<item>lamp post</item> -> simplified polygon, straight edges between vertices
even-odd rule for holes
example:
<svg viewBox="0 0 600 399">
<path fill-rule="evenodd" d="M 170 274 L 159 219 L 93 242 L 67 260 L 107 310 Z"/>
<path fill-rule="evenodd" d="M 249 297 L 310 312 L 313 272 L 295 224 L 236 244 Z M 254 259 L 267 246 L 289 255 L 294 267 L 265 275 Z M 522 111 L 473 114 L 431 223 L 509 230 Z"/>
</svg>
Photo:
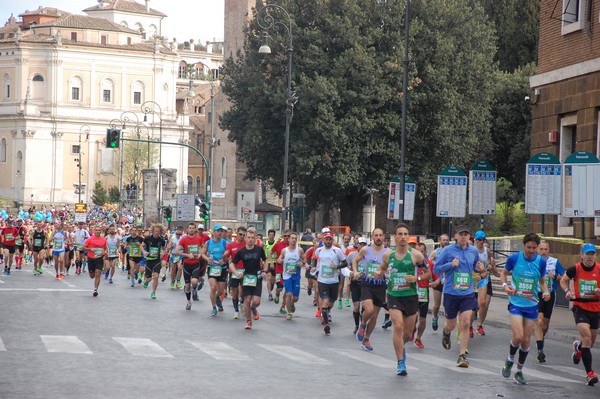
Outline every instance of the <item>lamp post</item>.
<svg viewBox="0 0 600 399">
<path fill-rule="evenodd" d="M 113 129 L 117 129 L 117 126 L 121 127 L 121 130 L 125 130 L 128 123 L 131 124 L 135 123 L 136 131 L 138 133 L 140 124 L 138 116 L 134 113 L 130 111 L 126 111 L 122 113 L 118 119 L 114 119 L 109 122 L 109 127 Z M 119 208 L 119 216 L 123 215 L 122 214 L 123 202 L 123 181 L 124 159 L 124 146 L 120 144 L 120 161 L 119 184 L 119 191 L 120 195 Z"/>
<path fill-rule="evenodd" d="M 408 88 L 409 49 L 410 7 L 410 0 L 406 0 L 405 7 L 405 44 L 403 66 L 403 86 L 402 111 L 401 134 L 401 156 L 399 172 L 400 184 L 399 213 L 400 222 L 404 222 L 405 196 L 406 170 L 405 164 L 406 156 L 407 116 Z"/>
<path fill-rule="evenodd" d="M 158 200 L 159 216 L 161 219 L 162 215 L 161 211 L 162 209 L 162 144 L 162 109 L 158 103 L 154 101 L 145 101 L 141 106 L 142 111 L 144 114 L 144 122 L 147 122 L 147 115 L 151 113 L 158 116 L 159 120 L 159 146 L 158 181 Z M 159 108 L 157 113 L 154 108 Z"/>
<path fill-rule="evenodd" d="M 289 189 L 288 178 L 289 152 L 289 144 L 290 126 L 293 113 L 293 108 L 298 100 L 296 93 L 293 93 L 291 88 L 292 72 L 293 45 L 292 22 L 290 15 L 283 7 L 275 4 L 265 4 L 257 13 L 256 20 L 258 25 L 266 31 L 271 30 L 277 30 L 280 26 L 285 28 L 288 33 L 288 42 L 287 53 L 288 57 L 287 88 L 285 132 L 284 141 L 285 139 L 283 174 L 281 230 L 285 230 L 288 208 L 288 193 Z M 271 50 L 268 44 L 268 34 L 265 32 L 263 36 L 263 42 L 259 50 L 259 54 L 270 54 Z M 284 13 L 287 18 L 287 24 L 283 21 L 276 20 L 273 16 L 268 13 L 271 10 L 278 10 Z M 264 16 L 260 16 L 264 13 Z"/>
<path fill-rule="evenodd" d="M 82 197 L 82 139 L 82 134 L 86 134 L 86 141 L 89 140 L 90 127 L 87 125 L 82 125 L 80 128 L 78 144 L 79 147 L 77 163 L 78 163 L 78 203 L 81 203 Z"/>
</svg>

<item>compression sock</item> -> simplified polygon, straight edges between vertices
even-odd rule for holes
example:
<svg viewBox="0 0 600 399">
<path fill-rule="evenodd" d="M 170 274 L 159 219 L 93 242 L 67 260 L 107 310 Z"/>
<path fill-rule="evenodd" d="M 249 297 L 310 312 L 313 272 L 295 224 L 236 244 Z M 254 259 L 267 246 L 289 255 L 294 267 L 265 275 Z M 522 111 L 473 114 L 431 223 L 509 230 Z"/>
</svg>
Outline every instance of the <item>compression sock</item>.
<svg viewBox="0 0 600 399">
<path fill-rule="evenodd" d="M 536 342 L 538 352 L 539 351 L 543 351 L 544 347 L 544 340 L 537 340 Z"/>
<path fill-rule="evenodd" d="M 514 358 L 516 353 L 519 348 L 518 346 L 514 346 L 511 340 L 510 344 L 510 348 L 508 360 L 514 362 Z"/>
<path fill-rule="evenodd" d="M 522 368 L 526 360 L 529 350 L 529 349 L 523 350 L 525 349 L 520 348 L 519 351 L 518 361 L 517 368 L 520 369 Z"/>
<path fill-rule="evenodd" d="M 360 321 L 360 313 L 358 312 L 353 312 L 354 319 L 356 327 L 357 326 L 358 328 Z"/>
<path fill-rule="evenodd" d="M 234 309 L 235 312 L 239 312 L 239 299 L 235 298 L 234 300 L 232 297 L 232 301 Z"/>
<path fill-rule="evenodd" d="M 581 352 L 583 364 L 587 374 L 588 373 L 593 370 L 592 369 L 592 356 L 591 349 L 589 348 L 580 348 Z"/>
<path fill-rule="evenodd" d="M 191 292 L 189 290 L 185 289 L 184 290 L 185 294 L 188 301 L 192 300 L 191 299 Z"/>
</svg>

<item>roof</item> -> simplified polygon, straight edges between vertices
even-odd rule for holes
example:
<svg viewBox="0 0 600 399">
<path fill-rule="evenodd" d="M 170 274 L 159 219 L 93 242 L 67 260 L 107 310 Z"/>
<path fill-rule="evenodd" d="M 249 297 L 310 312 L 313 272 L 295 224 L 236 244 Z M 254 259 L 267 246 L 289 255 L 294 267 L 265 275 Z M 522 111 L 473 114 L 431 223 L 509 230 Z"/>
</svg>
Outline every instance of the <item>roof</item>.
<svg viewBox="0 0 600 399">
<path fill-rule="evenodd" d="M 37 25 L 37 28 L 44 27 L 59 27 L 68 28 L 85 29 L 109 31 L 113 31 L 140 35 L 140 32 L 121 25 L 108 20 L 107 19 L 73 14 L 60 18 L 56 20 Z"/>
<path fill-rule="evenodd" d="M 267 202 L 263 202 L 255 206 L 255 213 L 280 213 L 282 212 L 282 208 L 278 206 L 271 204 Z"/>
<path fill-rule="evenodd" d="M 102 7 L 99 2 L 99 4 L 95 6 L 87 8 L 82 11 L 87 12 L 91 12 L 98 11 L 111 10 L 127 12 L 141 14 L 153 15 L 157 16 L 166 17 L 167 15 L 161 12 L 151 8 L 147 11 L 145 5 L 136 2 L 132 0 L 105 0 Z"/>
<path fill-rule="evenodd" d="M 206 121 L 206 117 L 203 115 L 192 114 L 189 117 L 190 122 L 195 126 L 193 127 L 203 130 L 205 127 Z"/>
<path fill-rule="evenodd" d="M 59 17 L 69 15 L 70 13 L 58 9 L 53 7 L 45 7 L 39 6 L 38 9 L 32 11 L 28 10 L 18 15 L 21 17 L 26 16 L 36 16 L 40 15 L 53 16 Z"/>
</svg>

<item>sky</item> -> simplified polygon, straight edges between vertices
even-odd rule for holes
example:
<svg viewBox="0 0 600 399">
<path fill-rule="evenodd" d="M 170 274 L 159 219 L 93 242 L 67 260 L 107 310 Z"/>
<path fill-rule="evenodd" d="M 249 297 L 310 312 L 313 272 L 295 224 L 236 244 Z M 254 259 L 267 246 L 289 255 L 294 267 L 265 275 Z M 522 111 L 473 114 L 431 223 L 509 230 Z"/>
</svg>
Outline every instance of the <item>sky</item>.
<svg viewBox="0 0 600 399">
<path fill-rule="evenodd" d="M 209 40 L 223 41 L 224 0 L 150 0 L 150 7 L 167 15 L 163 22 L 163 34 L 171 41 L 175 36 L 179 42 L 187 41 L 192 38 L 197 41 L 203 43 Z M 12 13 L 15 17 L 27 10 L 35 10 L 40 6 L 57 8 L 75 14 L 84 14 L 82 10 L 96 5 L 98 0 L 0 0 L 0 26 L 3 26 Z M 135 0 L 139 3 L 144 4 L 144 0 Z"/>
</svg>

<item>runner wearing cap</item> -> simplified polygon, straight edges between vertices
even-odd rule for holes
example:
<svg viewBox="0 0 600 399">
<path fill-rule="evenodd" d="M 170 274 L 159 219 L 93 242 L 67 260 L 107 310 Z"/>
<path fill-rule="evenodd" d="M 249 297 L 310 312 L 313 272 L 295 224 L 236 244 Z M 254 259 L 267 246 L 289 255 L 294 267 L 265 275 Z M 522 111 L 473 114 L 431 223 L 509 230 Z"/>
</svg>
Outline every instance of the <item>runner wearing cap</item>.
<svg viewBox="0 0 600 399">
<path fill-rule="evenodd" d="M 170 253 L 169 260 L 169 265 L 171 281 L 170 286 L 171 289 L 178 289 L 181 287 L 182 265 L 182 256 L 175 255 L 175 251 L 182 237 L 183 233 L 183 226 L 177 226 L 175 230 L 175 234 L 170 237 L 169 242 L 167 246 L 166 252 Z"/>
<path fill-rule="evenodd" d="M 594 260 L 598 249 L 592 244 L 584 244 L 581 251 L 581 261 L 567 270 L 560 282 L 561 287 L 565 292 L 565 297 L 573 301 L 573 312 L 578 331 L 581 339 L 573 342 L 574 351 L 572 357 L 573 363 L 577 365 L 582 359 L 586 374 L 586 384 L 592 386 L 598 382 L 598 378 L 595 374 L 592 365 L 592 356 L 591 349 L 595 343 L 600 325 L 600 264 Z M 570 281 L 573 281 L 573 290 L 570 289 Z"/>
<path fill-rule="evenodd" d="M 297 233 L 291 232 L 289 239 L 289 246 L 283 249 L 277 261 L 283 263 L 283 272 L 282 276 L 285 289 L 285 300 L 287 313 L 286 318 L 287 320 L 291 320 L 295 311 L 295 304 L 299 299 L 301 275 L 301 267 L 305 265 L 305 257 L 303 249 L 297 246 L 298 237 Z"/>
<path fill-rule="evenodd" d="M 492 254 L 484 244 L 486 240 L 486 236 L 484 231 L 480 230 L 474 234 L 475 246 L 479 255 L 479 259 L 487 271 L 481 274 L 477 273 L 474 273 L 474 277 L 477 283 L 477 288 L 475 294 L 478 301 L 479 310 L 478 311 L 478 325 L 476 329 L 478 335 L 485 336 L 485 331 L 482 326 L 487 316 L 487 312 L 489 307 L 488 294 L 488 287 L 491 286 L 491 283 L 488 271 L 493 264 L 495 268 L 494 260 Z M 470 338 L 474 337 L 474 331 L 472 326 L 475 318 L 475 312 L 473 312 L 469 330 Z"/>
<path fill-rule="evenodd" d="M 485 270 L 479 260 L 478 252 L 469 242 L 471 233 L 468 227 L 461 225 L 456 228 L 455 235 L 456 243 L 446 247 L 437 257 L 433 273 L 446 275 L 443 290 L 443 298 L 446 317 L 446 321 L 443 328 L 442 345 L 446 350 L 451 348 L 450 334 L 456 328 L 458 316 L 459 320 L 459 330 L 461 337 L 459 355 L 457 362 L 457 367 L 470 367 L 466 355 L 469 338 L 469 325 L 472 312 L 478 308 L 477 301 L 474 296 L 473 271 L 485 272 Z"/>
<path fill-rule="evenodd" d="M 210 287 L 210 299 L 212 306 L 211 316 L 216 318 L 218 310 L 222 311 L 222 303 L 219 309 L 217 307 L 217 299 L 226 288 L 228 269 L 228 264 L 223 258 L 226 248 L 226 242 L 222 237 L 222 225 L 215 225 L 211 239 L 204 244 L 202 256 L 207 263 L 208 276 Z M 194 298 L 197 299 L 197 293 L 195 292 Z"/>
</svg>

